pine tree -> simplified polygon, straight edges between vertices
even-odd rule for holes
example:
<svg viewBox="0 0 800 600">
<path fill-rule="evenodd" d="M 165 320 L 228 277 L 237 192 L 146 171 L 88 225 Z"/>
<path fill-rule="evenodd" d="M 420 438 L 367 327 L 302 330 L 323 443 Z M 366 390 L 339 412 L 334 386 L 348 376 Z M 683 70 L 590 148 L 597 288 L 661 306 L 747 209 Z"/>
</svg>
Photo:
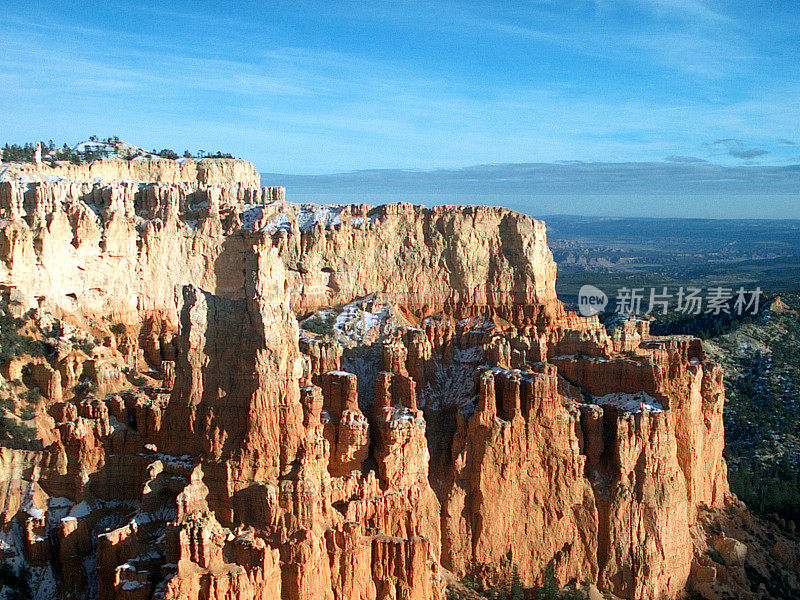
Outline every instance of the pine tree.
<svg viewBox="0 0 800 600">
<path fill-rule="evenodd" d="M 545 569 L 543 577 L 543 583 L 542 596 L 544 600 L 557 600 L 559 595 L 559 588 L 558 583 L 555 577 L 554 568 L 554 561 L 550 560 Z"/>
<path fill-rule="evenodd" d="M 513 570 L 512 579 L 510 591 L 510 600 L 523 600 L 523 589 L 520 578 L 519 574 L 518 569 L 515 564 Z"/>
</svg>

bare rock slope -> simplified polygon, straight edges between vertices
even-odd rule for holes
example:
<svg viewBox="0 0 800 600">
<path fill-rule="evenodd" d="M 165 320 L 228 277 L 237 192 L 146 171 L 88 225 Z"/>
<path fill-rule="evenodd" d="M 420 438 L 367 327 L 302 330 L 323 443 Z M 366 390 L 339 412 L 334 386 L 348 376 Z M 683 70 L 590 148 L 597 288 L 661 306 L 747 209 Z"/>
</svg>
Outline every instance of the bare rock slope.
<svg viewBox="0 0 800 600">
<path fill-rule="evenodd" d="M 80 181 L 95 172 L 0 181 L 0 282 L 9 310 L 46 351 L 16 354 L 2 366 L 2 394 L 10 407 L 36 388 L 33 441 L 0 447 L 0 555 L 13 562 L 27 562 L 38 597 L 144 599 L 148 598 L 443 599 L 445 570 L 489 584 L 516 569 L 525 585 L 537 584 L 549 563 L 560 583 L 590 581 L 623 599 L 677 598 L 700 572 L 703 589 L 713 595 L 717 583 L 707 567 L 706 515 L 731 505 L 723 453 L 721 369 L 705 361 L 698 339 L 652 337 L 644 323 L 629 323 L 609 334 L 599 322 L 566 312 L 555 295 L 555 269 L 542 222 L 499 207 L 319 206 L 287 204 L 282 188 L 259 188 L 251 165 L 238 161 L 208 162 L 203 178 L 165 160 L 129 175 L 139 181 Z"/>
</svg>

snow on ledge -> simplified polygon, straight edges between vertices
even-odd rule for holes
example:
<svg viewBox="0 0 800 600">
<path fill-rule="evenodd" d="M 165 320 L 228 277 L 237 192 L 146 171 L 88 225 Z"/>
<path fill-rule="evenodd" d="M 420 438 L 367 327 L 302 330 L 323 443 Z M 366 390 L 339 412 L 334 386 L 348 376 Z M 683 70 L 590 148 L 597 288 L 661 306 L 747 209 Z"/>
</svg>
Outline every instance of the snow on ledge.
<svg viewBox="0 0 800 600">
<path fill-rule="evenodd" d="M 631 394 L 619 392 L 605 395 L 600 397 L 593 397 L 593 403 L 601 406 L 609 406 L 614 407 L 624 412 L 638 414 L 646 411 L 652 413 L 661 413 L 665 410 L 663 405 L 653 397 L 644 392 L 639 392 Z"/>
</svg>

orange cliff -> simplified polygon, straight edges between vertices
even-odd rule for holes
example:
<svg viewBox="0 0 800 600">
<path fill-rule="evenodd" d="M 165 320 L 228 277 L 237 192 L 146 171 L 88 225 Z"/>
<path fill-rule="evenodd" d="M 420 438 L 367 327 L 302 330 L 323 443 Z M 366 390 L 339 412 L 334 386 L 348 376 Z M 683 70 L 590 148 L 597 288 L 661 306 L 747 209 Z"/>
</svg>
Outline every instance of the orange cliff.
<svg viewBox="0 0 800 600">
<path fill-rule="evenodd" d="M 15 357 L 2 375 L 42 389 L 34 448 L 0 448 L 4 540 L 21 539 L 22 545 L 4 542 L 3 552 L 35 566 L 37 580 L 54 582 L 51 597 L 150 598 L 443 599 L 446 571 L 490 584 L 517 568 L 524 585 L 539 583 L 549 563 L 560 583 L 589 581 L 623 599 L 677 598 L 693 577 L 699 507 L 720 508 L 730 501 L 723 453 L 721 370 L 706 362 L 697 339 L 652 337 L 644 325 L 629 324 L 610 336 L 598 321 L 566 312 L 556 297 L 554 264 L 542 222 L 500 207 L 318 206 L 285 203 L 282 188 L 257 188 L 249 180 L 223 185 L 194 178 L 179 182 L 0 182 L 0 283 L 10 310 L 55 333 L 55 351 L 46 357 Z M 92 348 L 78 342 L 88 337 L 100 342 Z"/>
</svg>

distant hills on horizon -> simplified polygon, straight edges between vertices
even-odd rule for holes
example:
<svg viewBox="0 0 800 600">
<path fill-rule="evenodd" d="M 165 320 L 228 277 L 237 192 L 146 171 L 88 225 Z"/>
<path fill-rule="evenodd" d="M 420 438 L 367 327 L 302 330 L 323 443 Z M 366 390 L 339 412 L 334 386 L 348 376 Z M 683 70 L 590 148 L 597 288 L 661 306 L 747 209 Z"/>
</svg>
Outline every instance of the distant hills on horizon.
<svg viewBox="0 0 800 600">
<path fill-rule="evenodd" d="M 731 167 L 702 162 L 652 162 L 630 163 L 565 162 L 480 165 L 456 169 L 441 169 L 426 171 L 398 169 L 376 169 L 334 174 L 308 175 L 261 173 L 264 185 L 286 185 L 288 198 L 295 201 L 379 204 L 394 201 L 406 201 L 429 204 L 480 204 L 501 205 L 533 215 L 569 215 L 623 217 L 702 218 L 742 218 L 800 219 L 800 165 L 774 166 L 751 165 Z"/>
</svg>

